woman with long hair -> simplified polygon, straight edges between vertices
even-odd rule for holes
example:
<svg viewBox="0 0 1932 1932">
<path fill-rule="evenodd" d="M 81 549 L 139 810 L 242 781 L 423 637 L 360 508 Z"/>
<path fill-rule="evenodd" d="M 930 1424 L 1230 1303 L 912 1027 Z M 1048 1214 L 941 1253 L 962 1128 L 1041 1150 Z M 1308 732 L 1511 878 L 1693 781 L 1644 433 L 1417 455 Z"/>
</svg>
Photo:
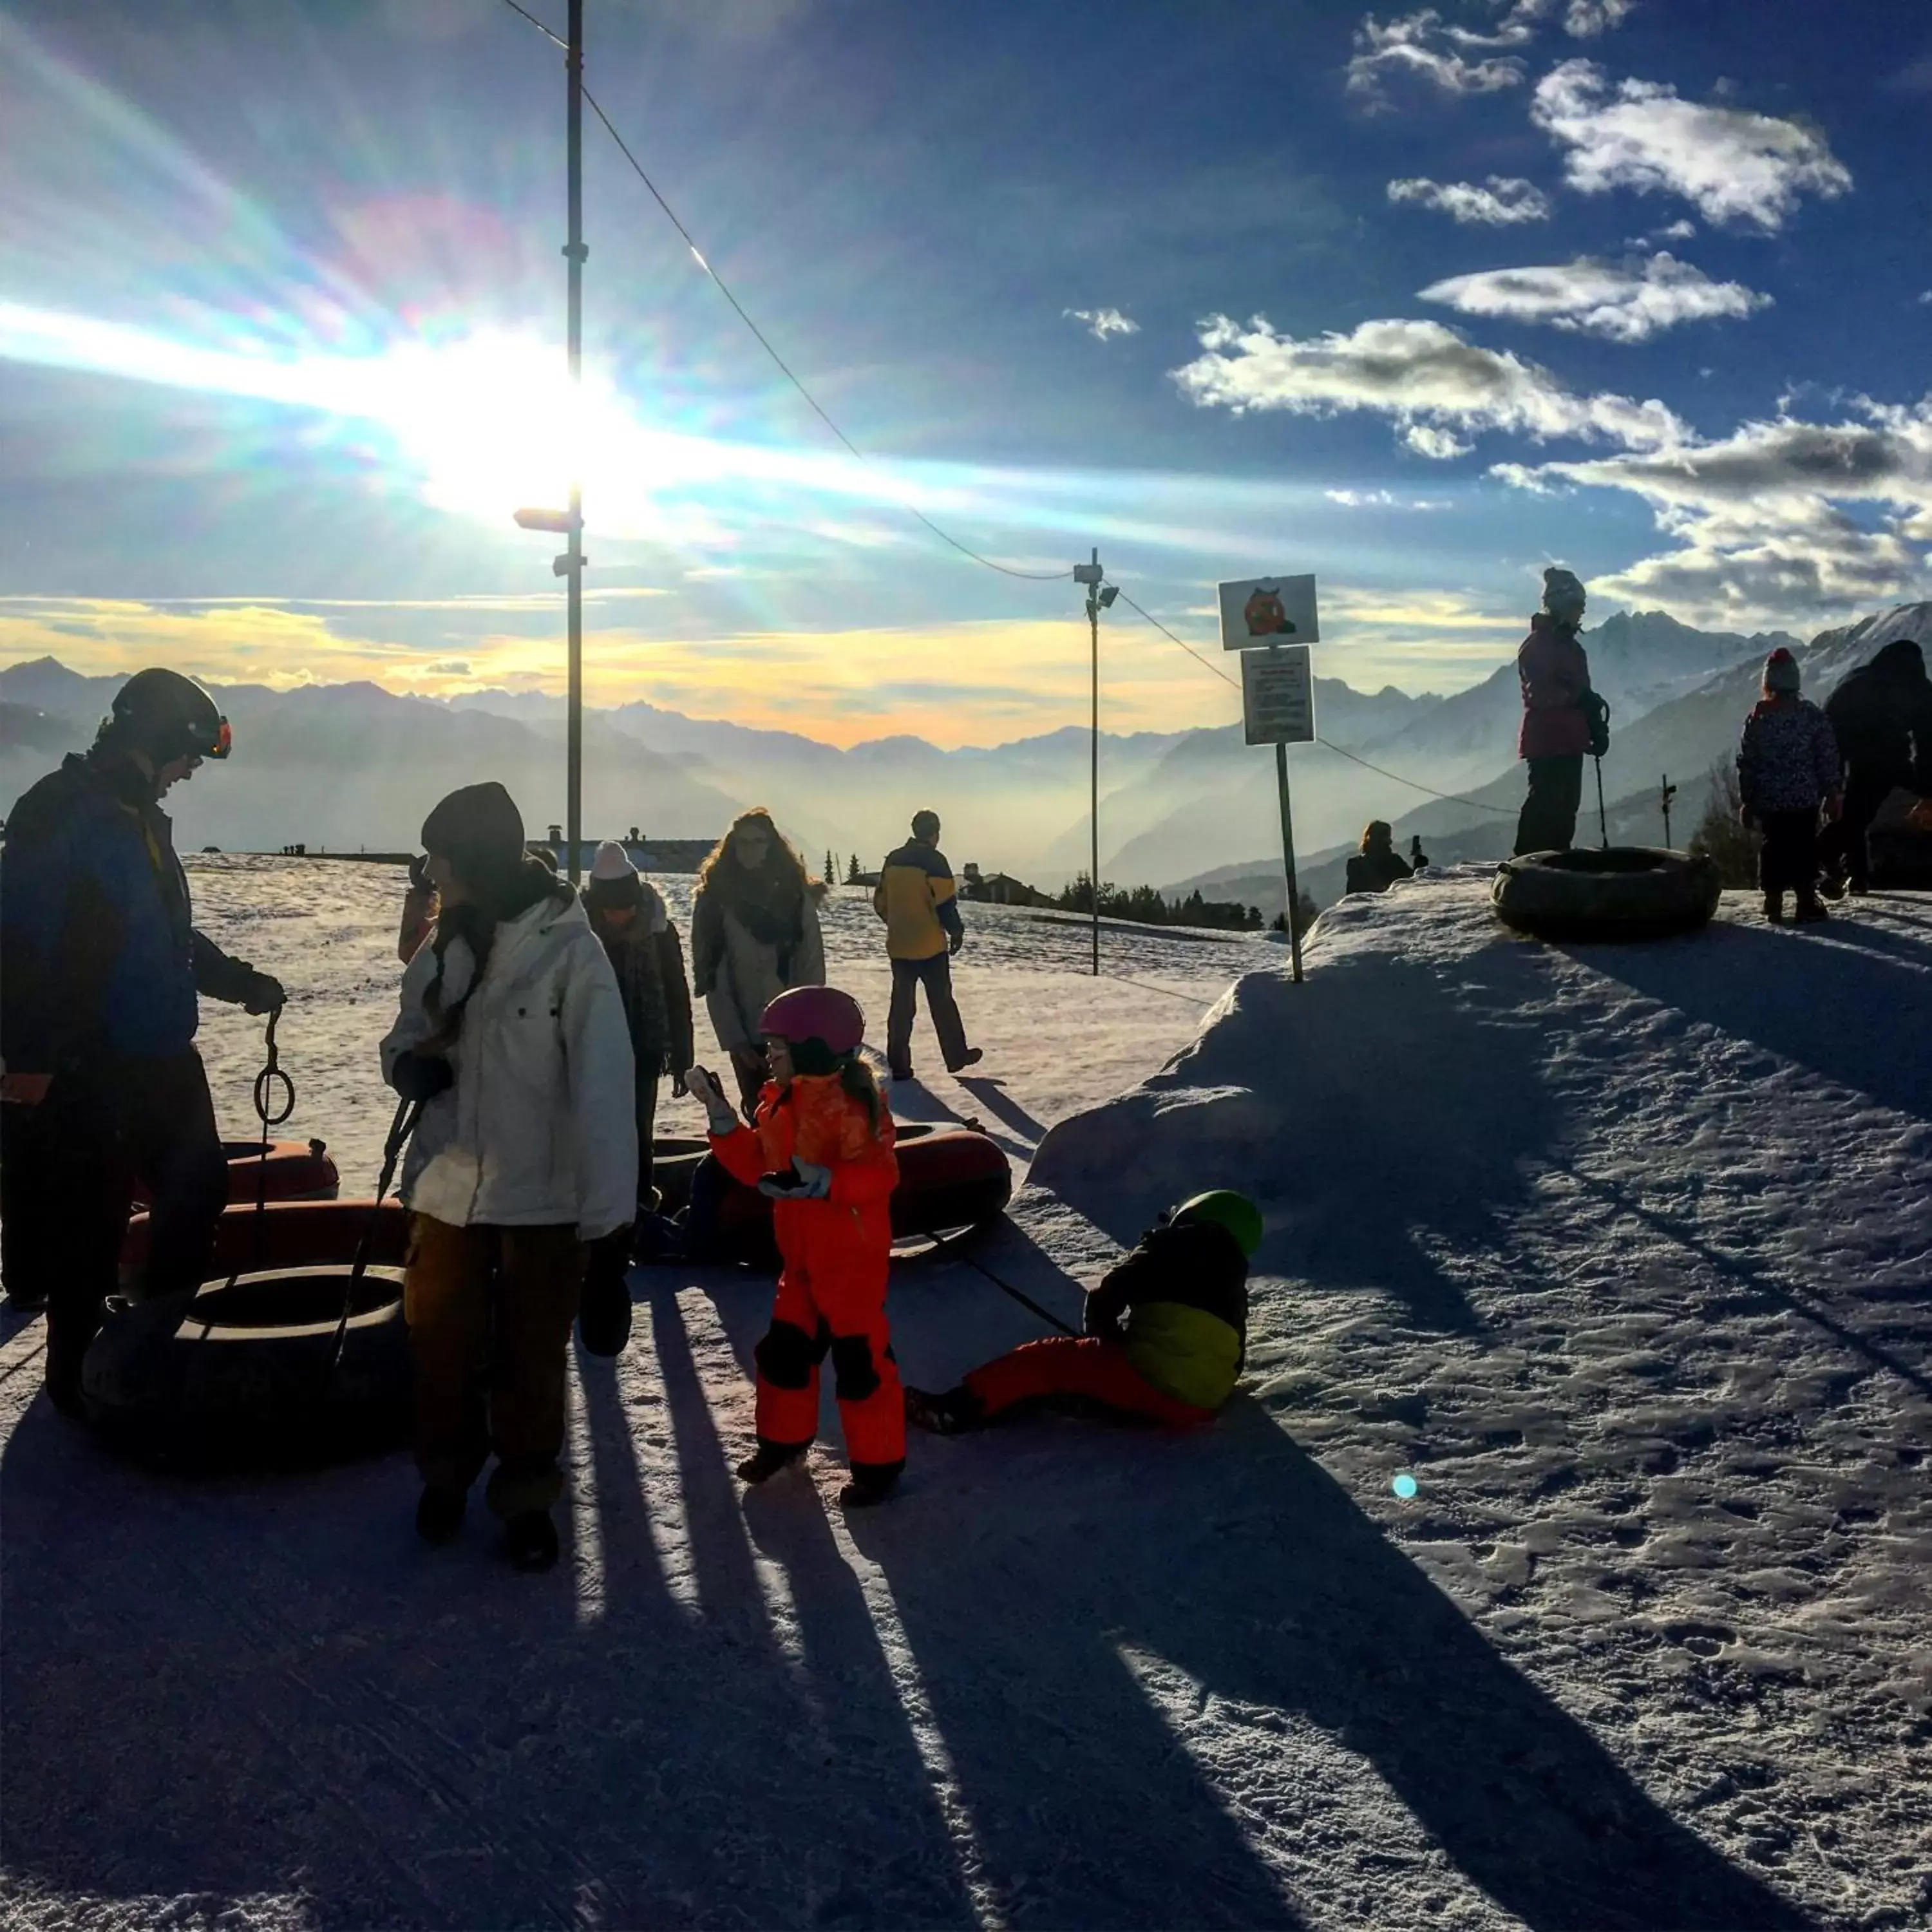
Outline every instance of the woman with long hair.
<svg viewBox="0 0 1932 1932">
<path fill-rule="evenodd" d="M 798 854 L 778 830 L 768 810 L 760 806 L 741 813 L 701 868 L 694 903 L 691 934 L 693 989 L 704 998 L 718 1045 L 731 1060 L 744 1112 L 750 1117 L 769 1072 L 759 1024 L 765 1010 L 782 993 L 794 988 L 825 983 L 824 953 L 818 906 L 824 887 L 811 878 Z"/>
<path fill-rule="evenodd" d="M 494 1450 L 499 1460 L 486 1492 L 517 1568 L 548 1570 L 559 1552 L 550 1510 L 561 1493 L 568 1349 L 584 1273 L 586 1244 L 628 1240 L 636 1208 L 637 1151 L 632 1050 L 616 978 L 573 887 L 526 853 L 520 814 L 500 784 L 460 788 L 438 804 L 422 827 L 425 876 L 439 898 L 434 932 L 404 970 L 398 1018 L 381 1047 L 386 1078 L 422 1109 L 405 1166 L 402 1194 L 412 1214 L 404 1304 L 414 1368 L 416 1462 L 424 1484 L 416 1526 L 426 1542 L 446 1544 L 460 1531 L 468 1492 Z"/>
</svg>

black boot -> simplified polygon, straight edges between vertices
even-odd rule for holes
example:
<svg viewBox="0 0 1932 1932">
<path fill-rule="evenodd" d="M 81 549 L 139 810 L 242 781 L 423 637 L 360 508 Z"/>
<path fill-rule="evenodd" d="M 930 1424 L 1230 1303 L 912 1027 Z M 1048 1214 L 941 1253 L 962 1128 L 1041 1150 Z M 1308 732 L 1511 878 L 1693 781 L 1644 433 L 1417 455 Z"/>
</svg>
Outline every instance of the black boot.
<svg viewBox="0 0 1932 1932">
<path fill-rule="evenodd" d="M 559 1540 L 556 1527 L 548 1510 L 537 1510 L 524 1512 L 510 1518 L 506 1526 L 504 1547 L 512 1565 L 518 1570 L 532 1573 L 546 1571 L 554 1567 L 559 1556 Z"/>
<path fill-rule="evenodd" d="M 737 1465 L 736 1472 L 740 1480 L 749 1485 L 759 1485 L 802 1458 L 811 1446 L 810 1443 L 783 1444 L 760 1438 L 754 1454 Z"/>
<path fill-rule="evenodd" d="M 1768 922 L 1774 924 L 1784 922 L 1784 896 L 1782 892 L 1766 892 L 1763 896 L 1763 914 Z"/>
<path fill-rule="evenodd" d="M 417 1532 L 424 1541 L 434 1546 L 447 1545 L 456 1538 L 460 1530 L 466 1504 L 466 1491 L 432 1486 L 425 1487 L 420 1497 L 415 1519 Z"/>
<path fill-rule="evenodd" d="M 1827 920 L 1829 916 L 1825 907 L 1816 897 L 1800 895 L 1797 900 L 1794 916 L 1796 923 L 1815 922 Z"/>
<path fill-rule="evenodd" d="M 580 1306 L 578 1334 L 586 1353 L 600 1358 L 614 1358 L 622 1352 L 632 1332 L 633 1308 L 628 1280 L 621 1268 L 593 1264 L 585 1276 Z"/>
<path fill-rule="evenodd" d="M 838 1502 L 846 1509 L 869 1508 L 884 1502 L 896 1486 L 903 1471 L 903 1462 L 886 1464 L 853 1464 L 850 1479 L 839 1491 Z"/>
</svg>

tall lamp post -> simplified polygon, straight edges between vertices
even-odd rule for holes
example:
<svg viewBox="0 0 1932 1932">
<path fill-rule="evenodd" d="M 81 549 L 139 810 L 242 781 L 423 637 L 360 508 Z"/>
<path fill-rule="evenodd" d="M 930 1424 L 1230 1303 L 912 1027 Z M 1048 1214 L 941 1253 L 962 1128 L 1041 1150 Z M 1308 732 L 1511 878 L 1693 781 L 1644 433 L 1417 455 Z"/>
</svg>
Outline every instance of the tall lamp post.
<svg viewBox="0 0 1932 1932">
<path fill-rule="evenodd" d="M 1087 589 L 1086 611 L 1089 619 L 1091 646 L 1091 751 L 1090 794 L 1090 902 L 1091 914 L 1092 972 L 1096 977 L 1100 974 L 1100 950 L 1098 796 L 1098 766 L 1100 746 L 1098 620 L 1100 612 L 1110 607 L 1119 593 L 1116 586 L 1102 585 L 1103 572 L 1095 548 L 1089 565 L 1074 566 L 1073 579 Z"/>
<path fill-rule="evenodd" d="M 584 0 L 569 0 L 566 61 L 567 82 L 567 242 L 562 251 L 567 262 L 566 351 L 572 389 L 571 466 L 568 508 L 562 511 L 536 508 L 519 508 L 514 518 L 519 527 L 565 535 L 568 549 L 554 560 L 554 573 L 567 578 L 567 712 L 566 839 L 568 877 L 574 884 L 580 880 L 582 778 L 582 580 L 587 560 L 584 554 L 580 463 L 580 386 L 583 264 L 588 252 L 582 236 L 581 122 L 584 54 Z"/>
</svg>

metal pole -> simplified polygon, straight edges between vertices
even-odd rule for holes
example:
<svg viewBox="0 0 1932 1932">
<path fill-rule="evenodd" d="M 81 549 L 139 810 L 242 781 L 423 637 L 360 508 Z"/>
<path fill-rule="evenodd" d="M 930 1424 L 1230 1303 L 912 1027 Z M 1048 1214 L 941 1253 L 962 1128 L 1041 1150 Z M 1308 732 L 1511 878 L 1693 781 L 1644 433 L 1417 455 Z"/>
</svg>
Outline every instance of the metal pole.
<svg viewBox="0 0 1932 1932">
<path fill-rule="evenodd" d="M 1100 688 L 1098 659 L 1098 579 L 1088 586 L 1088 612 L 1090 620 L 1092 676 L 1090 803 L 1090 826 L 1091 842 L 1090 874 L 1093 975 L 1098 977 L 1100 971 L 1100 933 L 1099 908 L 1098 765 L 1100 746 Z M 1097 547 L 1091 553 L 1093 566 L 1098 569 Z"/>
<path fill-rule="evenodd" d="M 1291 810 L 1288 758 L 1286 742 L 1276 742 L 1276 758 L 1287 890 L 1287 922 L 1290 940 L 1293 980 L 1298 984 L 1303 982 L 1303 961 L 1298 928 L 1298 894 Z"/>
<path fill-rule="evenodd" d="M 567 353 L 573 412 L 568 547 L 566 563 L 568 578 L 567 876 L 573 884 L 580 880 L 582 794 L 582 586 L 584 568 L 580 461 L 580 386 L 583 264 L 587 254 L 582 236 L 581 124 L 584 52 L 584 0 L 569 0 L 567 50 L 568 242 L 564 252 L 567 262 Z"/>
</svg>

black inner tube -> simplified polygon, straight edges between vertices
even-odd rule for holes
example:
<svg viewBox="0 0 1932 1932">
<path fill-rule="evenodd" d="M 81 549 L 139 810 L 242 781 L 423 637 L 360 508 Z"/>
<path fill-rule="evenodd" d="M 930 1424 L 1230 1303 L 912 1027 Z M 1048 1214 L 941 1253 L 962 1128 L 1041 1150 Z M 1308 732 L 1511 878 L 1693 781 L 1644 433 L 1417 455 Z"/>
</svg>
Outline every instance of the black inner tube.
<svg viewBox="0 0 1932 1932">
<path fill-rule="evenodd" d="M 192 1322 L 218 1327 L 266 1329 L 332 1323 L 341 1316 L 352 1270 L 346 1266 L 237 1282 L 202 1292 L 191 1303 L 188 1318 Z M 355 1284 L 349 1298 L 350 1317 L 373 1312 L 398 1300 L 400 1291 L 394 1280 L 365 1273 Z"/>
</svg>

